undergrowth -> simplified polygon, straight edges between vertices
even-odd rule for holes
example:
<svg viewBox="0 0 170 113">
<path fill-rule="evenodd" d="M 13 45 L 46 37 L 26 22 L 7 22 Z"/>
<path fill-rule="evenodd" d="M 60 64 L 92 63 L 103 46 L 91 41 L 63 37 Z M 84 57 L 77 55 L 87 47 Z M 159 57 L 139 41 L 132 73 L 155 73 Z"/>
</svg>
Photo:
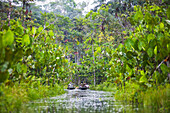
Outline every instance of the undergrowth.
<svg viewBox="0 0 170 113">
<path fill-rule="evenodd" d="M 47 98 L 53 96 L 59 95 L 64 93 L 65 92 L 63 87 L 62 87 L 57 84 L 56 84 L 52 86 L 38 85 L 31 85 L 27 83 L 23 83 L 17 84 L 19 83 L 15 83 L 12 87 L 7 85 L 6 87 L 4 84 L 1 84 L 0 87 L 0 112 L 4 113 L 5 112 L 19 112 L 25 104 L 31 101 L 32 101 L 43 98 Z"/>
<path fill-rule="evenodd" d="M 93 90 L 98 90 L 107 91 L 111 91 L 115 92 L 116 90 L 115 84 L 108 82 L 103 82 L 103 83 L 96 86 L 90 86 L 90 89 Z"/>
<path fill-rule="evenodd" d="M 140 106 L 145 108 L 145 109 L 149 108 L 147 109 L 151 108 L 158 112 L 166 112 L 170 110 L 170 84 L 163 85 L 147 88 L 145 87 L 147 86 L 142 86 L 140 83 L 140 85 L 136 83 L 129 83 L 131 84 L 126 84 L 126 87 L 118 90 L 117 91 L 115 95 L 115 99 L 118 101 L 120 101 L 132 104 L 138 104 Z"/>
</svg>

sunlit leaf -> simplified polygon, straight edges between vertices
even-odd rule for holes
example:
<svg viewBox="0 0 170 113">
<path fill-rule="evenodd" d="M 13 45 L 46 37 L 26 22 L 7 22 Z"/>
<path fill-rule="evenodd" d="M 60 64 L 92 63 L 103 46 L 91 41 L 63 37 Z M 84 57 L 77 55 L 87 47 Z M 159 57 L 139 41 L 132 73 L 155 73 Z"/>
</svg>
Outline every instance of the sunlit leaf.
<svg viewBox="0 0 170 113">
<path fill-rule="evenodd" d="M 26 73 L 27 71 L 27 66 L 24 64 L 22 64 L 22 69 L 23 73 Z"/>
<path fill-rule="evenodd" d="M 46 43 L 50 42 L 50 38 L 49 35 L 46 39 Z"/>
<path fill-rule="evenodd" d="M 22 69 L 22 66 L 19 62 L 16 66 L 16 69 L 18 73 L 21 73 Z"/>
<path fill-rule="evenodd" d="M 36 34 L 36 28 L 34 26 L 32 29 L 32 34 Z"/>
<path fill-rule="evenodd" d="M 23 36 L 22 40 L 22 44 L 27 46 L 28 45 L 30 44 L 30 40 L 29 35 L 28 36 L 27 34 Z"/>
<path fill-rule="evenodd" d="M 14 35 L 12 31 L 10 30 L 9 30 L 3 35 L 2 40 L 3 44 L 2 42 L 3 46 L 7 46 L 13 44 L 14 40 Z"/>
<path fill-rule="evenodd" d="M 144 83 L 142 82 L 146 83 L 148 81 L 146 77 L 146 75 L 142 69 L 141 74 L 142 75 L 139 81 L 140 82 L 141 82 Z"/>
<path fill-rule="evenodd" d="M 98 52 L 96 50 L 94 53 L 95 58 L 96 57 Z"/>
<path fill-rule="evenodd" d="M 155 37 L 154 34 L 150 33 L 152 34 L 150 34 L 147 36 L 148 42 L 149 43 L 151 39 L 152 41 Z"/>
<path fill-rule="evenodd" d="M 38 30 L 39 34 L 41 31 L 42 33 L 43 27 L 39 27 Z"/>
<path fill-rule="evenodd" d="M 167 48 L 169 53 L 170 53 L 170 44 L 167 44 Z"/>
<path fill-rule="evenodd" d="M 78 40 L 77 43 L 78 46 L 80 44 Z"/>
<path fill-rule="evenodd" d="M 54 34 L 52 30 L 51 31 L 50 29 L 49 34 L 51 37 L 55 35 Z"/>
<path fill-rule="evenodd" d="M 156 56 L 157 54 L 157 46 L 155 46 L 154 53 Z"/>
<path fill-rule="evenodd" d="M 164 23 L 160 23 L 160 30 L 163 31 L 164 29 Z"/>
<path fill-rule="evenodd" d="M 134 17 L 135 20 L 137 21 L 141 21 L 143 18 L 143 14 L 140 8 L 136 13 Z"/>
<path fill-rule="evenodd" d="M 97 50 L 100 54 L 101 50 L 101 47 L 97 47 Z"/>
</svg>

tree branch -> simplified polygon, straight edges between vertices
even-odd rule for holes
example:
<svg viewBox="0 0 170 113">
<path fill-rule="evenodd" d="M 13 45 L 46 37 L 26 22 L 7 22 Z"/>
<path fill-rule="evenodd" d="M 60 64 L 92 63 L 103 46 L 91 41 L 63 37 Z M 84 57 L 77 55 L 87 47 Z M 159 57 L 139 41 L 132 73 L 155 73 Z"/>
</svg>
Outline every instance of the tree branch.
<svg viewBox="0 0 170 113">
<path fill-rule="evenodd" d="M 151 76 L 148 81 L 151 79 L 155 71 L 165 62 L 166 62 L 169 57 L 169 56 L 165 58 L 167 59 L 165 59 L 159 64 L 151 75 Z"/>
</svg>

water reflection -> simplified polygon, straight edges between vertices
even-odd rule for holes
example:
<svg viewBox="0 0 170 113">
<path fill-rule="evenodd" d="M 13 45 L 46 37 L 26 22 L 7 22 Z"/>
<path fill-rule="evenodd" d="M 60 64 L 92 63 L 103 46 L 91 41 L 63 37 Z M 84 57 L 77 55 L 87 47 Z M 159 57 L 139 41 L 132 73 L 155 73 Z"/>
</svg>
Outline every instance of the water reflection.
<svg viewBox="0 0 170 113">
<path fill-rule="evenodd" d="M 41 113 L 112 113 L 127 112 L 131 112 L 135 113 L 139 112 L 139 110 L 137 106 L 131 105 L 126 105 L 128 104 L 123 105 L 119 102 L 116 102 L 112 93 L 110 92 L 98 91 L 88 90 L 82 90 L 76 89 L 74 90 L 67 90 L 67 93 L 64 94 L 60 96 L 52 97 L 49 99 L 47 99 L 39 100 L 33 103 L 34 108 L 34 112 Z M 133 109 L 128 109 L 131 108 Z M 140 112 L 142 112 L 141 110 Z"/>
</svg>

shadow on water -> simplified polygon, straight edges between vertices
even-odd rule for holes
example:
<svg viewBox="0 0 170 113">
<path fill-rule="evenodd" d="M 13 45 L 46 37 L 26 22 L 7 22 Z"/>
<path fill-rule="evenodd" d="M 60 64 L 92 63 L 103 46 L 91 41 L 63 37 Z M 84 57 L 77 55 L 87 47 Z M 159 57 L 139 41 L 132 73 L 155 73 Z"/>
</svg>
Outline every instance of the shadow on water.
<svg viewBox="0 0 170 113">
<path fill-rule="evenodd" d="M 52 97 L 49 99 L 47 99 L 39 100 L 33 103 L 29 103 L 33 106 L 29 108 L 34 110 L 33 111 L 33 112 L 42 113 L 116 113 L 124 112 L 123 113 L 129 112 L 133 113 L 144 112 L 142 108 L 140 110 L 137 105 L 133 105 L 123 104 L 120 102 L 116 102 L 114 98 L 114 94 L 113 94 L 110 92 L 99 91 L 87 90 L 82 90 L 77 89 L 73 90 L 67 90 L 67 93 L 64 94 L 60 96 Z M 153 112 L 148 110 L 147 112 Z"/>
</svg>

